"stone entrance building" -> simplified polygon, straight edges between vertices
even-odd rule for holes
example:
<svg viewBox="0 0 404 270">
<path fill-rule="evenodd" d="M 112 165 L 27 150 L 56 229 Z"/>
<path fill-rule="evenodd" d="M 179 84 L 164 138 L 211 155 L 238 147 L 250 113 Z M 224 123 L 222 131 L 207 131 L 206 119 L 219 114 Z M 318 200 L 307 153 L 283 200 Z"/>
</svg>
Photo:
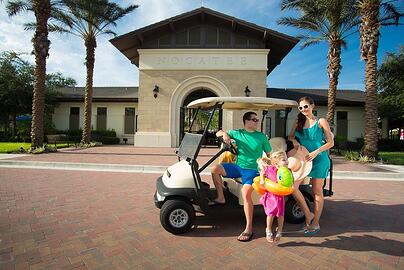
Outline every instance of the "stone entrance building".
<svg viewBox="0 0 404 270">
<path fill-rule="evenodd" d="M 137 129 L 134 139 L 135 146 L 149 146 L 178 147 L 183 131 L 186 111 L 184 107 L 190 102 L 197 98 L 210 96 L 242 96 L 246 95 L 266 97 L 267 91 L 266 80 L 268 75 L 282 60 L 296 44 L 298 40 L 292 37 L 212 10 L 202 7 L 131 32 L 112 39 L 111 43 L 117 48 L 135 65 L 139 68 L 139 79 L 137 113 Z M 224 112 L 219 119 L 219 128 L 228 129 L 242 127 L 241 112 L 236 113 Z M 247 85 L 250 92 L 246 91 Z"/>
</svg>

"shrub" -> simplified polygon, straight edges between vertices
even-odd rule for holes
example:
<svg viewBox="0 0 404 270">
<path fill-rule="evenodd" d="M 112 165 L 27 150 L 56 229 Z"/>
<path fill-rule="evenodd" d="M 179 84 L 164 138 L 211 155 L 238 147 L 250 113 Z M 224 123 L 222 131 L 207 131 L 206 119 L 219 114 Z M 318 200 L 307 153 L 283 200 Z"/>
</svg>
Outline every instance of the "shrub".
<svg viewBox="0 0 404 270">
<path fill-rule="evenodd" d="M 375 162 L 375 160 L 374 158 L 370 158 L 366 156 L 363 156 L 357 152 L 347 151 L 344 155 L 344 157 L 346 160 L 357 161 L 364 163 L 368 163 Z"/>
<path fill-rule="evenodd" d="M 344 154 L 344 158 L 347 160 L 357 161 L 359 158 L 359 154 L 356 152 L 348 151 Z"/>
<path fill-rule="evenodd" d="M 403 152 L 404 150 L 404 141 L 398 140 L 384 139 L 380 139 L 378 142 L 378 149 L 379 151 L 394 152 Z"/>
<path fill-rule="evenodd" d="M 100 136 L 109 137 L 116 137 L 116 133 L 115 130 L 111 129 L 106 129 L 108 130 L 92 130 L 91 133 L 92 138 L 93 136 L 97 136 L 102 137 Z"/>
<path fill-rule="evenodd" d="M 116 137 L 116 133 L 114 129 L 110 129 L 106 130 L 92 130 L 91 133 L 91 140 L 94 141 L 102 141 L 102 137 Z M 60 130 L 56 131 L 56 134 L 66 134 L 69 136 L 69 140 L 74 142 L 78 142 L 81 141 L 83 129 L 76 129 L 74 130 Z"/>
<path fill-rule="evenodd" d="M 116 137 L 112 137 L 102 136 L 99 141 L 101 141 L 103 145 L 104 144 L 119 144 L 120 140 L 120 139 Z"/>
</svg>

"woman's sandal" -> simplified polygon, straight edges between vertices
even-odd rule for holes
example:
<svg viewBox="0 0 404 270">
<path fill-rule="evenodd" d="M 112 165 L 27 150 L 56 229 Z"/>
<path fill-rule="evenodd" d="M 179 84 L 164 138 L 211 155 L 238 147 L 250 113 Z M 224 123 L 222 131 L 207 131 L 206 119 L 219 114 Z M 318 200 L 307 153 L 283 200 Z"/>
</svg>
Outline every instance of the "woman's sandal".
<svg viewBox="0 0 404 270">
<path fill-rule="evenodd" d="M 310 229 L 310 227 L 303 233 L 306 235 L 313 235 L 319 232 L 320 230 L 320 226 L 315 226 L 317 227 L 311 227 Z"/>
<path fill-rule="evenodd" d="M 272 243 L 274 242 L 273 234 L 270 230 L 266 229 L 266 238 L 267 242 Z"/>
<path fill-rule="evenodd" d="M 305 234 L 307 230 L 308 231 L 312 222 L 314 218 L 314 214 L 310 212 L 311 216 L 311 218 L 308 224 L 307 222 L 302 228 L 302 229 Z"/>
</svg>

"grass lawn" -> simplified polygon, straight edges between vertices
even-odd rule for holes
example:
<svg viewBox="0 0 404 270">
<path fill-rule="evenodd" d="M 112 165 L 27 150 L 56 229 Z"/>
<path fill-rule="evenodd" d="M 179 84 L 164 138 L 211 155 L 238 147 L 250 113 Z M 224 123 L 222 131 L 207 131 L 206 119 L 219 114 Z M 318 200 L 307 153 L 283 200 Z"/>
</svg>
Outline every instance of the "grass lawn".
<svg viewBox="0 0 404 270">
<path fill-rule="evenodd" d="M 19 152 L 20 148 L 22 147 L 24 150 L 28 150 L 30 148 L 31 144 L 32 143 L 13 142 L 0 142 L 0 153 L 8 153 Z M 57 148 L 64 148 L 68 147 L 68 145 L 64 143 L 65 144 L 57 144 Z M 54 143 L 53 145 L 49 145 L 54 147 Z"/>
<path fill-rule="evenodd" d="M 384 163 L 395 165 L 404 165 L 404 152 L 382 152 L 382 151 L 378 153 L 379 155 L 379 160 L 382 159 Z M 355 151 L 351 152 L 344 150 L 340 150 L 340 155 L 346 157 L 344 158 L 350 157 L 347 159 L 352 160 L 359 160 L 359 152 Z M 337 155 L 338 155 L 336 151 L 332 152 Z"/>
<path fill-rule="evenodd" d="M 379 158 L 382 158 L 384 162 L 386 162 L 390 164 L 400 165 L 404 165 L 404 152 L 379 152 Z"/>
<path fill-rule="evenodd" d="M 19 151 L 21 147 L 25 150 L 29 149 L 31 144 L 32 143 L 8 142 L 0 142 L 0 153 L 8 153 L 17 152 Z"/>
</svg>

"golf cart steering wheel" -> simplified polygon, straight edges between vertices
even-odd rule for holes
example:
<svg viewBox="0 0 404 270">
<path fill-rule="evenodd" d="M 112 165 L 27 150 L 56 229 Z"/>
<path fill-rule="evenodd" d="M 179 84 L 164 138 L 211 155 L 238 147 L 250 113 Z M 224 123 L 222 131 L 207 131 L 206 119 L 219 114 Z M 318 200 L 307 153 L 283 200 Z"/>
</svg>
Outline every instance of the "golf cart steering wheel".
<svg viewBox="0 0 404 270">
<path fill-rule="evenodd" d="M 235 146 L 232 144 L 231 143 L 229 144 L 224 141 L 222 136 L 218 137 L 219 139 L 219 141 L 221 141 L 223 145 L 222 144 L 222 148 L 226 150 L 226 151 L 230 151 L 233 155 L 237 155 L 238 153 L 238 152 Z"/>
</svg>

